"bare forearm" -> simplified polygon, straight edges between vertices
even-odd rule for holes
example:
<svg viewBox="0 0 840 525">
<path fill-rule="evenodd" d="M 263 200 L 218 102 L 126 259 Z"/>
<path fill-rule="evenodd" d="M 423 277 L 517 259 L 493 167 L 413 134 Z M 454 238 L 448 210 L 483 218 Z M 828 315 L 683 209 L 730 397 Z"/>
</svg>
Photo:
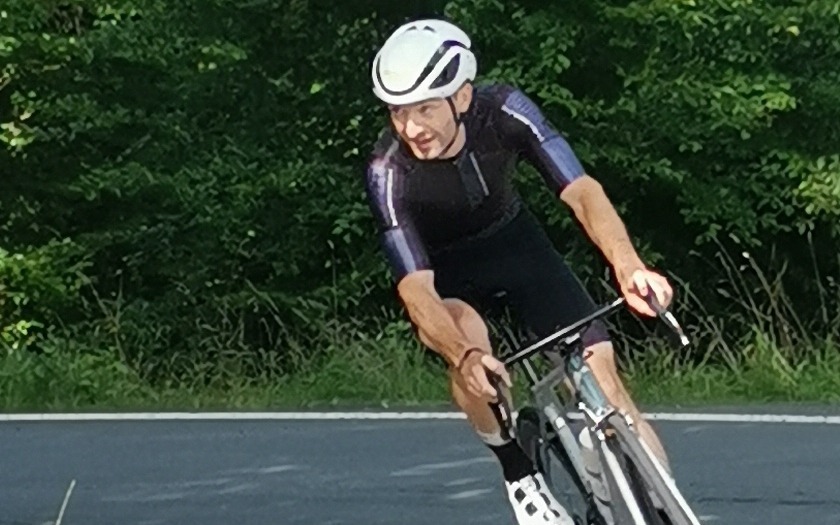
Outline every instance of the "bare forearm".
<svg viewBox="0 0 840 525">
<path fill-rule="evenodd" d="M 440 299 L 428 296 L 421 298 L 408 307 L 409 314 L 433 350 L 442 356 L 452 365 L 457 365 L 462 355 L 470 346 L 470 342 L 456 324 L 449 311 Z"/>
<path fill-rule="evenodd" d="M 644 264 L 639 257 L 634 247 L 624 224 L 610 201 L 597 182 L 593 180 L 583 183 L 572 192 L 564 196 L 564 200 L 571 206 L 587 234 L 602 252 L 613 268 L 624 270 L 644 268 Z"/>
<path fill-rule="evenodd" d="M 608 202 L 602 203 L 598 198 L 593 204 L 584 208 L 582 223 L 595 243 L 604 254 L 612 266 L 617 268 L 632 267 L 644 268 L 644 266 L 634 247 L 624 224 L 612 206 Z"/>
<path fill-rule="evenodd" d="M 449 310 L 431 286 L 420 284 L 406 284 L 400 292 L 407 311 L 412 320 L 417 326 L 425 343 L 450 363 L 457 366 L 464 352 L 475 345 L 460 329 Z"/>
</svg>

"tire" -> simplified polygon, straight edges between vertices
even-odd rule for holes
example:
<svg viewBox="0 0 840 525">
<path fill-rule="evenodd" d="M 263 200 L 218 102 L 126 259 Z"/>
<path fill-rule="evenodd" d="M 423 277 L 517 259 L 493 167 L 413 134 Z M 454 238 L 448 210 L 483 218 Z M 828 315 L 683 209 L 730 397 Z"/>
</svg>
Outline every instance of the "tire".
<svg viewBox="0 0 840 525">
<path fill-rule="evenodd" d="M 651 457 L 645 449 L 636 433 L 631 430 L 626 421 L 620 414 L 613 414 L 609 419 L 609 424 L 615 431 L 614 440 L 618 445 L 628 467 L 627 471 L 636 486 L 634 490 L 641 505 L 648 508 L 647 513 L 651 514 L 651 523 L 669 525 L 699 525 L 699 521 L 674 485 L 676 494 L 670 490 L 668 483 L 660 474 Z M 664 514 L 668 517 L 664 519 L 654 506 L 648 494 L 648 489 L 655 493 L 664 507 Z"/>
<path fill-rule="evenodd" d="M 627 486 L 631 492 L 630 497 L 638 504 L 633 487 L 634 483 L 628 474 L 628 461 L 614 433 L 609 433 L 604 442 L 609 453 L 612 457 L 610 462 L 604 456 L 601 461 L 602 474 L 605 478 L 610 495 L 609 506 L 615 524 L 633 524 L 638 523 L 627 499 L 620 487 Z M 640 508 L 642 520 L 646 518 L 644 510 Z"/>
<path fill-rule="evenodd" d="M 594 497 L 578 477 L 565 449 L 558 438 L 548 424 L 543 421 L 538 410 L 534 407 L 526 406 L 520 410 L 516 420 L 516 433 L 518 442 L 526 454 L 546 480 L 553 488 L 557 489 L 549 467 L 551 457 L 561 464 L 563 471 L 563 479 L 573 484 L 573 491 L 579 502 L 573 506 L 570 498 L 566 498 L 565 505 L 576 525 L 607 525 L 598 511 L 593 499 Z M 565 486 L 563 492 L 569 492 L 571 487 Z"/>
<path fill-rule="evenodd" d="M 516 420 L 516 435 L 520 446 L 536 467 L 543 474 L 547 476 L 542 459 L 541 449 L 544 441 L 543 426 L 539 413 L 536 408 L 530 406 L 526 406 L 519 410 Z"/>
<path fill-rule="evenodd" d="M 647 522 L 651 525 L 671 525 L 669 521 L 665 521 L 654 504 L 646 485 L 640 474 L 636 465 L 625 453 L 624 458 L 625 463 L 632 490 L 639 504 Z"/>
</svg>

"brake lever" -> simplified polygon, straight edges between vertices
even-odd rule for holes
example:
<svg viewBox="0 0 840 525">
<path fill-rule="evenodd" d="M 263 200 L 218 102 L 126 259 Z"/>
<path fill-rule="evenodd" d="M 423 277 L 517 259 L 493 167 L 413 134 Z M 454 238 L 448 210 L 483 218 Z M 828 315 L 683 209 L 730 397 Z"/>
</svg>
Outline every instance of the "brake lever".
<svg viewBox="0 0 840 525">
<path fill-rule="evenodd" d="M 505 395 L 503 394 L 501 377 L 487 369 L 486 374 L 489 382 L 498 394 L 495 400 L 488 403 L 499 425 L 503 439 L 513 439 L 515 432 L 513 421 L 513 416 L 509 402 Z"/>
<path fill-rule="evenodd" d="M 672 313 L 660 303 L 649 286 L 647 295 L 645 298 L 648 305 L 655 311 L 657 315 L 675 334 L 678 338 L 680 344 L 684 349 L 690 345 L 690 341 L 684 332 L 682 328 Z"/>
</svg>

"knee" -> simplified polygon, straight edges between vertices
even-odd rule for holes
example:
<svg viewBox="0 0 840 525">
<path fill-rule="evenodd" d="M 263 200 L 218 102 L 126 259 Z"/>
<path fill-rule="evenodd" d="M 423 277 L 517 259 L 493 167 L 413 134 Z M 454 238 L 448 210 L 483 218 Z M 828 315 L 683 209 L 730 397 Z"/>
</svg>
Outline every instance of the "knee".
<svg viewBox="0 0 840 525">
<path fill-rule="evenodd" d="M 472 343 L 478 345 L 488 352 L 492 351 L 490 343 L 488 327 L 479 313 L 471 306 L 462 300 L 449 298 L 442 301 L 452 317 L 456 325 Z"/>
<path fill-rule="evenodd" d="M 449 372 L 450 388 L 453 399 L 458 407 L 464 412 L 468 412 L 481 401 L 481 399 L 471 394 L 465 384 L 461 373 L 450 367 Z"/>
<path fill-rule="evenodd" d="M 488 331 L 486 326 L 481 317 L 475 309 L 465 302 L 459 299 L 449 298 L 445 298 L 442 302 L 458 328 L 471 338 L 477 339 L 482 342 L 488 339 Z M 434 348 L 433 344 L 425 333 L 419 326 L 412 324 L 415 333 L 423 344 L 430 348 Z"/>
<path fill-rule="evenodd" d="M 450 390 L 454 401 L 461 409 L 467 412 L 485 409 L 491 400 L 487 395 L 477 395 L 471 392 L 467 385 L 464 375 L 453 367 L 448 367 L 448 373 Z M 510 388 L 501 382 L 497 387 L 500 395 L 510 403 L 512 398 Z"/>
<path fill-rule="evenodd" d="M 483 338 L 487 336 L 488 332 L 487 328 L 483 320 L 477 311 L 467 303 L 460 299 L 448 298 L 442 300 L 445 306 L 457 324 L 461 329 L 473 334 L 479 333 Z"/>
<path fill-rule="evenodd" d="M 460 374 L 450 371 L 450 376 L 453 398 L 454 402 L 462 412 L 466 414 L 468 420 L 481 441 L 490 446 L 501 446 L 510 442 L 512 438 L 505 429 L 501 426 L 496 418 L 488 409 L 487 400 L 471 395 L 461 382 Z M 507 391 L 502 395 L 510 395 Z"/>
<path fill-rule="evenodd" d="M 586 361 L 600 387 L 609 401 L 615 403 L 622 401 L 625 396 L 624 389 L 618 374 L 617 368 L 615 362 L 615 355 L 613 345 L 609 342 L 601 342 L 586 347 Z"/>
<path fill-rule="evenodd" d="M 610 337 L 606 325 L 600 320 L 596 320 L 589 325 L 589 327 L 582 333 L 582 340 L 585 346 L 588 347 L 604 343 L 610 343 Z"/>
</svg>

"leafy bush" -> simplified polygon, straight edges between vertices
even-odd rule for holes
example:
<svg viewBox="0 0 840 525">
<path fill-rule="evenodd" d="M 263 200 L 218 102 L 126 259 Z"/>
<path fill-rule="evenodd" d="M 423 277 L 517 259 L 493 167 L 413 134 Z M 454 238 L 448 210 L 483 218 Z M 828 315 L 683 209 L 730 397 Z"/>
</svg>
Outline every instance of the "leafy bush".
<svg viewBox="0 0 840 525">
<path fill-rule="evenodd" d="M 742 264 L 725 276 L 715 261 L 721 254 L 746 252 L 760 266 L 784 275 L 790 307 L 813 334 L 830 334 L 838 302 L 834 290 L 840 234 L 840 128 L 840 39 L 837 31 L 840 8 L 830 3 L 736 2 L 609 2 L 547 3 L 464 0 L 419 2 L 412 11 L 309 0 L 240 3 L 232 0 L 165 2 L 150 0 L 47 2 L 20 0 L 0 11 L 0 167 L 0 338 L 6 347 L 44 352 L 83 345 L 112 353 L 144 381 L 191 380 L 199 370 L 256 377 L 268 366 L 277 377 L 300 369 L 299 351 L 322 360 L 341 350 L 324 335 L 344 330 L 363 338 L 399 315 L 364 197 L 362 179 L 365 162 L 386 115 L 369 90 L 369 61 L 387 33 L 410 14 L 446 13 L 474 35 L 483 79 L 515 83 L 536 99 L 615 202 L 645 258 L 680 282 L 679 307 L 705 311 L 697 326 L 732 315 L 733 301 L 717 291 L 738 282 Z M 531 169 L 523 166 L 517 183 L 558 244 L 598 297 L 614 293 L 599 255 Z M 767 338 L 783 333 L 785 322 L 761 316 L 761 322 L 733 316 L 730 343 L 758 326 Z M 627 325 L 628 338 L 645 333 L 643 326 Z"/>
</svg>

